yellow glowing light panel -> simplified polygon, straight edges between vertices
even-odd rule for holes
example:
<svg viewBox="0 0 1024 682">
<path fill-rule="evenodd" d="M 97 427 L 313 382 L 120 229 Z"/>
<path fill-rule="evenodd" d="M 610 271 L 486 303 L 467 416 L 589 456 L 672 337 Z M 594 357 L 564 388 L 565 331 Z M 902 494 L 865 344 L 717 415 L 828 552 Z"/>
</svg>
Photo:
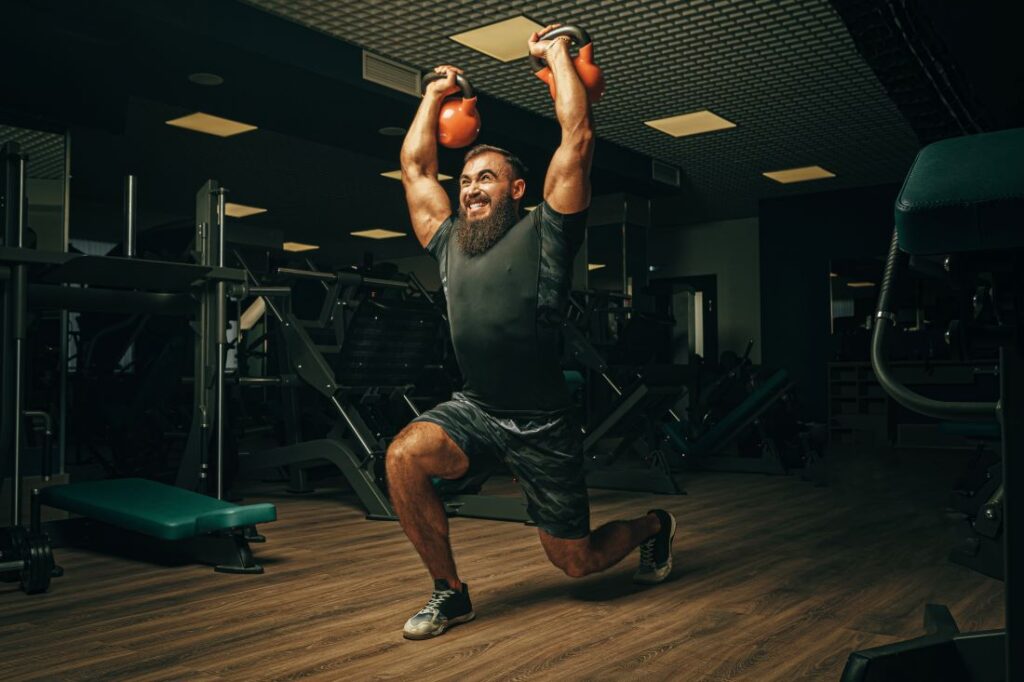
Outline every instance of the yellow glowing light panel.
<svg viewBox="0 0 1024 682">
<path fill-rule="evenodd" d="M 395 171 L 381 172 L 380 175 L 387 178 L 398 180 L 402 180 L 402 174 L 401 170 L 393 170 Z M 438 173 L 438 181 L 444 181 L 452 179 L 452 176 L 446 175 L 442 173 Z"/>
<path fill-rule="evenodd" d="M 544 27 L 523 16 L 513 18 L 450 36 L 452 40 L 500 61 L 508 62 L 528 56 L 527 40 L 532 33 Z"/>
<path fill-rule="evenodd" d="M 227 137 L 256 130 L 256 126 L 251 125 L 203 113 L 199 112 L 190 115 L 166 121 L 168 125 L 187 129 L 220 137 Z"/>
<path fill-rule="evenodd" d="M 354 236 L 363 237 L 373 239 L 385 239 L 401 237 L 405 236 L 405 233 L 398 232 L 384 229 L 372 229 L 360 231 L 352 232 L 350 234 Z"/>
<path fill-rule="evenodd" d="M 686 114 L 643 122 L 647 125 L 674 137 L 681 137 L 734 128 L 736 124 L 721 117 L 708 110 L 704 110 Z"/>
<path fill-rule="evenodd" d="M 819 166 L 815 165 L 813 166 L 801 167 L 776 171 L 764 172 L 763 175 L 779 183 L 786 184 L 835 177 L 835 174 Z"/>
<path fill-rule="evenodd" d="M 225 212 L 229 217 L 242 218 L 249 216 L 267 212 L 266 208 L 251 206 L 229 202 L 225 202 Z"/>
<path fill-rule="evenodd" d="M 320 249 L 318 245 L 307 244 L 289 241 L 282 244 L 283 250 L 290 252 L 302 252 Z"/>
</svg>

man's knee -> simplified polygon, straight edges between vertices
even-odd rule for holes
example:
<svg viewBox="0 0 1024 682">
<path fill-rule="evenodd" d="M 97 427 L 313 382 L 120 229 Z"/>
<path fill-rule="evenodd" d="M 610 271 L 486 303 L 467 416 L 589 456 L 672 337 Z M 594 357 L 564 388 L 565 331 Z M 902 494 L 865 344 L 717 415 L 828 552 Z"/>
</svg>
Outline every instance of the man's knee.
<svg viewBox="0 0 1024 682">
<path fill-rule="evenodd" d="M 594 564 L 589 554 L 589 537 L 582 544 L 575 541 L 559 541 L 550 537 L 544 544 L 546 552 L 551 563 L 564 572 L 566 576 L 573 578 L 581 578 L 595 572 Z"/>
<path fill-rule="evenodd" d="M 386 465 L 389 470 L 397 468 L 406 469 L 416 465 L 417 462 L 416 457 L 415 450 L 405 438 L 398 436 L 392 442 L 389 446 L 386 453 Z"/>
<path fill-rule="evenodd" d="M 552 558 L 552 563 L 557 567 L 563 571 L 565 575 L 571 578 L 582 578 L 594 572 L 592 567 L 586 559 L 581 557 L 574 556 L 570 557 L 561 557 L 557 559 Z"/>
<path fill-rule="evenodd" d="M 432 425 L 416 423 L 403 430 L 390 444 L 386 453 L 386 464 L 388 471 L 416 472 L 427 476 L 456 477 L 463 475 L 468 467 L 468 460 L 460 453 L 449 452 L 452 448 L 437 434 L 432 433 Z"/>
</svg>

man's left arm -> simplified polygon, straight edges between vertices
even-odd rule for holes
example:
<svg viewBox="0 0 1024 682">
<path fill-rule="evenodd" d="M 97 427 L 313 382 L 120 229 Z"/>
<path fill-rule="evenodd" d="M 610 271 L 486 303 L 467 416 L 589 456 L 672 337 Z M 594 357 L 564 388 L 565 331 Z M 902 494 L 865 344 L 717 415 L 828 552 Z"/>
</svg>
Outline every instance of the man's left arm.
<svg viewBox="0 0 1024 682">
<path fill-rule="evenodd" d="M 530 53 L 545 59 L 553 75 L 556 89 L 555 110 L 561 129 L 561 141 L 551 160 L 544 183 L 543 198 L 550 208 L 563 215 L 578 213 L 589 207 L 591 194 L 590 174 L 594 145 L 592 122 L 587 92 L 575 69 L 569 49 L 570 39 L 564 36 L 551 41 L 542 40 L 544 35 L 558 26 L 557 24 L 532 35 L 529 41 Z"/>
</svg>

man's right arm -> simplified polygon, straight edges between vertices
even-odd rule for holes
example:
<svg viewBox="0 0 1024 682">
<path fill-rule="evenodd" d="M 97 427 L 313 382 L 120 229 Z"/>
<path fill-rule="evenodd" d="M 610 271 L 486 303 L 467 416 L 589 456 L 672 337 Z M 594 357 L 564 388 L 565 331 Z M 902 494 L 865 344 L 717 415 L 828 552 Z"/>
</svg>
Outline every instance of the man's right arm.
<svg viewBox="0 0 1024 682">
<path fill-rule="evenodd" d="M 447 79 L 433 82 L 428 86 L 412 123 L 406 135 L 400 155 L 403 184 L 413 229 L 422 246 L 427 247 L 438 228 L 451 214 L 451 205 L 447 194 L 438 181 L 437 131 L 440 109 L 444 99 L 450 92 L 456 91 L 455 74 L 462 72 L 452 67 L 438 67 L 437 71 L 447 72 Z"/>
</svg>

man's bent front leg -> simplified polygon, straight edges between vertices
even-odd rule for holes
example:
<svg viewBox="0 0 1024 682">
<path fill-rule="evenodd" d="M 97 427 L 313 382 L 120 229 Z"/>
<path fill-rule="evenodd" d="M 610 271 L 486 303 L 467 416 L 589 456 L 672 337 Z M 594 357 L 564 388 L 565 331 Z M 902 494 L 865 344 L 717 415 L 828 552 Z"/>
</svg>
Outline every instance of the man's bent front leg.
<svg viewBox="0 0 1024 682">
<path fill-rule="evenodd" d="M 541 543 L 550 561 L 571 577 L 580 577 L 605 570 L 619 562 L 634 549 L 660 531 L 661 523 L 657 515 L 650 513 L 642 517 L 627 521 L 613 521 L 603 525 L 584 538 L 576 539 L 564 539 L 555 537 L 541 530 L 539 532 Z"/>
<path fill-rule="evenodd" d="M 469 466 L 468 458 L 440 426 L 432 423 L 416 422 L 406 427 L 391 443 L 386 456 L 386 468 L 390 498 L 403 529 L 434 579 L 445 579 L 453 589 L 461 588 L 450 546 L 448 518 L 442 501 L 434 488 L 431 477 L 458 478 L 465 474 Z"/>
</svg>

